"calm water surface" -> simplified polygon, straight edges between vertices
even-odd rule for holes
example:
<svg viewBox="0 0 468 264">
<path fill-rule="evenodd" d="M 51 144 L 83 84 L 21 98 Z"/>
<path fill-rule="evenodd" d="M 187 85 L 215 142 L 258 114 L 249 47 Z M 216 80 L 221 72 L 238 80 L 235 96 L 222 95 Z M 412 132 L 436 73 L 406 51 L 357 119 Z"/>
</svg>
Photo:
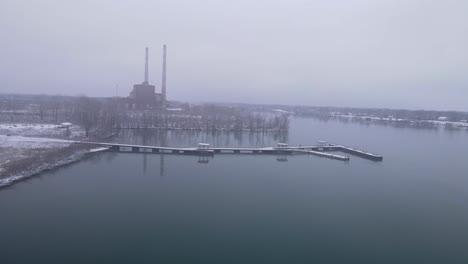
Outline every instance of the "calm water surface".
<svg viewBox="0 0 468 264">
<path fill-rule="evenodd" d="M 382 154 L 385 162 L 378 163 L 354 157 L 347 163 L 310 156 L 289 156 L 287 162 L 278 162 L 276 156 L 216 156 L 207 163 L 199 163 L 198 157 L 184 156 L 104 153 L 95 155 L 79 163 L 50 172 L 0 191 L 0 263 L 413 263 L 468 263 L 468 131 L 429 130 L 306 119 L 294 119 L 288 135 L 215 135 L 205 134 L 189 135 L 178 133 L 167 135 L 139 132 L 130 135 L 121 135 L 120 141 L 142 142 L 192 146 L 201 140 L 216 145 L 268 145 L 287 140 L 291 144 L 310 144 L 322 140 L 354 146 Z"/>
</svg>

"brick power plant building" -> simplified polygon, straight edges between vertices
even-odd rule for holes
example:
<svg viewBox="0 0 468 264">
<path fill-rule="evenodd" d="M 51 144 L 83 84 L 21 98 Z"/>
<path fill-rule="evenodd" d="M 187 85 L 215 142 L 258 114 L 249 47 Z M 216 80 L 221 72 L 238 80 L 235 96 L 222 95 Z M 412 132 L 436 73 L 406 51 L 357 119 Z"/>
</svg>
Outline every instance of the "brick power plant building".
<svg viewBox="0 0 468 264">
<path fill-rule="evenodd" d="M 157 93 L 154 85 L 149 84 L 148 77 L 148 48 L 145 49 L 145 68 L 144 81 L 140 84 L 135 84 L 132 91 L 130 93 L 129 97 L 127 97 L 126 104 L 129 109 L 137 109 L 141 110 L 148 109 L 166 109 L 166 44 L 163 47 L 163 59 L 162 78 L 161 93 Z"/>
</svg>

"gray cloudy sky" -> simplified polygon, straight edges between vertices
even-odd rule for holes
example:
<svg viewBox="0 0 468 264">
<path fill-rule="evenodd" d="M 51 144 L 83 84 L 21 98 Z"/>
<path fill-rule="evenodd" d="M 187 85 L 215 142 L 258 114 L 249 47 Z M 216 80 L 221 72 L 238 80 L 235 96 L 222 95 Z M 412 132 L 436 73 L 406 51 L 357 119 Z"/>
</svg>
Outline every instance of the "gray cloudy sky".
<svg viewBox="0 0 468 264">
<path fill-rule="evenodd" d="M 404 108 L 468 110 L 468 0 L 324 0 L 316 1 L 284 0 L 238 0 L 234 1 L 194 0 L 143 1 L 93 0 L 88 1 L 42 0 L 0 0 L 0 93 L 38 93 L 99 96 L 115 96 L 115 85 L 119 84 L 119 95 L 128 95 L 132 85 L 143 81 L 144 47 L 150 46 L 150 83 L 161 83 L 162 44 L 168 44 L 168 98 L 193 102 L 208 101 Z"/>
</svg>

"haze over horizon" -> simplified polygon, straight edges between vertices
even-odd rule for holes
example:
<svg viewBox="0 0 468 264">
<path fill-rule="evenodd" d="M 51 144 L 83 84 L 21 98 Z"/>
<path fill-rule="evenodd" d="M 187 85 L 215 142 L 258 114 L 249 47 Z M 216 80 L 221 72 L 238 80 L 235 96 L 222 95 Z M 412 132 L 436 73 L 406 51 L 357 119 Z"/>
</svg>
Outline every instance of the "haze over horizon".
<svg viewBox="0 0 468 264">
<path fill-rule="evenodd" d="M 119 96 L 128 96 L 133 84 L 143 82 L 144 48 L 150 47 L 150 83 L 156 83 L 159 92 L 161 80 L 162 44 L 168 45 L 167 93 L 170 100 L 305 105 L 316 105 L 468 111 L 468 35 L 468 1 L 381 0 L 317 1 L 244 1 L 109 1 L 24 1 L 2 0 L 0 4 L 0 29 L 4 36 L 0 44 L 0 93 L 61 94 L 65 95 L 114 96 L 118 84 Z"/>
</svg>

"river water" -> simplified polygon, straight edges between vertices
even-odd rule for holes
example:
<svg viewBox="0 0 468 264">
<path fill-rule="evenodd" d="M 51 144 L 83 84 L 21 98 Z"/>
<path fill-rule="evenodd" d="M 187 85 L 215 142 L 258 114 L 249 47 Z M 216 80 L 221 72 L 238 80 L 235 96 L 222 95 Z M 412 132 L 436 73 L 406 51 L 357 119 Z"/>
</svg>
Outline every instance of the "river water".
<svg viewBox="0 0 468 264">
<path fill-rule="evenodd" d="M 259 134 L 203 134 L 140 132 L 122 132 L 119 141 L 190 146 L 202 141 L 221 146 L 265 146 L 284 140 L 292 144 L 312 144 L 318 140 L 326 140 L 375 152 L 384 156 L 384 162 L 375 162 L 351 156 L 350 163 L 311 156 L 300 156 L 279 157 L 272 155 L 218 155 L 206 161 L 193 156 L 120 153 L 104 153 L 96 154 L 78 163 L 49 172 L 0 191 L 0 263 L 468 263 L 468 132 L 440 129 L 421 129 L 383 125 L 296 118 L 292 120 L 289 133 L 285 135 Z"/>
</svg>

